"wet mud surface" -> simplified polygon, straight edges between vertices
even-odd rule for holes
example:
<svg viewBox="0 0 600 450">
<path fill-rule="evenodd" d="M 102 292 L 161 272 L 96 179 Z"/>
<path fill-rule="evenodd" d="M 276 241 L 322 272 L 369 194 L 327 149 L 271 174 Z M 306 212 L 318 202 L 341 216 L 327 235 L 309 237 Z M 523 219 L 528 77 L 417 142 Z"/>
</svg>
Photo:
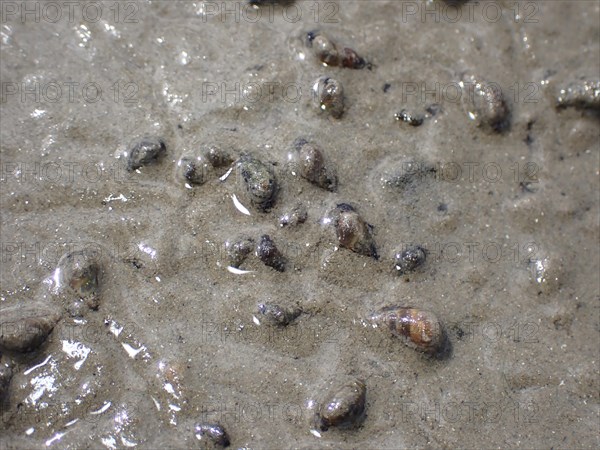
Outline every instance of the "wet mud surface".
<svg viewBox="0 0 600 450">
<path fill-rule="evenodd" d="M 0 448 L 220 448 L 229 442 L 231 448 L 597 448 L 599 444 L 599 149 L 600 3 L 593 1 L 512 2 L 364 1 L 259 3 L 258 10 L 244 2 L 128 1 L 40 7 L 40 18 L 22 15 L 21 2 L 2 2 L 0 63 L 1 254 L 0 341 Z"/>
</svg>

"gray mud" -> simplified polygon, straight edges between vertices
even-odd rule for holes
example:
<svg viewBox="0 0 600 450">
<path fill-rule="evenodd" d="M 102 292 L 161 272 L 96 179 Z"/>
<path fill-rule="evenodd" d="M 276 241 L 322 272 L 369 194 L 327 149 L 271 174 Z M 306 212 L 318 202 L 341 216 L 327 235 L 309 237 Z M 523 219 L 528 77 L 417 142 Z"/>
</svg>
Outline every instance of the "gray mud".
<svg viewBox="0 0 600 450">
<path fill-rule="evenodd" d="M 142 1 L 100 3 L 102 18 L 84 2 L 61 8 L 61 20 L 49 8 L 22 19 L 22 2 L 2 2 L 1 53 L 1 308 L 44 302 L 64 312 L 45 342 L 31 352 L 3 351 L 0 448 L 189 448 L 201 445 L 194 432 L 197 423 L 221 423 L 235 448 L 599 448 L 599 119 L 592 93 L 579 89 L 572 107 L 556 108 L 561 87 L 600 76 L 600 3 L 593 1 L 518 2 L 506 1 L 461 4 L 461 19 L 441 1 L 385 1 L 295 2 L 296 7 L 266 5 L 260 18 L 243 3 Z M 178 158 L 217 144 L 235 157 L 250 154 L 273 170 L 278 187 L 273 204 L 264 212 L 250 203 L 239 170 L 220 180 L 228 168 L 201 165 L 208 181 L 188 187 L 177 173 Z M 445 325 L 451 347 L 443 359 L 425 355 L 366 323 L 370 313 L 391 304 L 432 310 Z M 82 306 L 74 316 L 65 308 L 52 275 L 63 253 L 84 250 L 96 254 L 103 264 L 98 309 Z M 367 385 L 365 415 L 355 427 L 317 431 L 313 415 L 337 380 L 361 378 Z M 509 127 L 496 130 L 482 124 L 456 92 L 466 73 L 500 85 L 509 113 Z M 340 247 L 334 230 L 322 220 L 340 203 L 352 204 L 370 226 L 379 260 Z M 335 193 L 302 179 L 292 158 L 298 137 L 317 144 L 338 175 Z M 305 33 L 321 29 L 341 47 L 352 48 L 371 65 L 360 69 L 323 66 L 305 46 Z M 267 233 L 285 258 L 285 271 L 274 270 L 251 252 L 236 271 L 229 271 L 228 243 L 245 236 L 257 240 Z M 339 119 L 317 112 L 311 93 L 314 81 L 324 74 L 343 83 L 344 111 Z M 126 150 L 146 135 L 164 139 L 166 155 L 128 172 Z M 398 274 L 394 255 L 416 244 L 428 251 L 425 263 L 409 273 Z M 258 304 L 274 304 L 288 311 L 302 310 L 287 325 L 271 324 L 260 316 Z M 282 228 L 278 219 L 298 207 L 308 215 Z M 425 119 L 417 127 L 394 118 L 402 110 Z M 251 215 L 234 207 L 233 194 Z"/>
</svg>

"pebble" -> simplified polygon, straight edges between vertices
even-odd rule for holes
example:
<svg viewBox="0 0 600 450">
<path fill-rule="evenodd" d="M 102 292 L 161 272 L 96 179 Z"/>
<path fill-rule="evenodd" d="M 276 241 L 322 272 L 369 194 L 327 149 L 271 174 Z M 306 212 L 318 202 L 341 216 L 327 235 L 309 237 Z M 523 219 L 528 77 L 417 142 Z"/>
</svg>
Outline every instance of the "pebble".
<svg viewBox="0 0 600 450">
<path fill-rule="evenodd" d="M 494 83 L 490 83 L 480 78 L 473 75 L 464 75 L 461 83 L 464 92 L 461 98 L 469 116 L 477 122 L 479 127 L 496 132 L 502 132 L 509 128 L 510 124 L 510 112 L 503 95 L 500 86 Z"/>
<path fill-rule="evenodd" d="M 404 250 L 395 254 L 395 268 L 398 272 L 398 274 L 403 274 L 412 272 L 422 265 L 423 265 L 426 259 L 426 250 L 419 246 L 412 246 Z"/>
<path fill-rule="evenodd" d="M 294 146 L 299 155 L 299 167 L 300 175 L 312 183 L 326 190 L 333 192 L 337 190 L 338 181 L 337 172 L 334 168 L 327 164 L 324 157 L 323 152 L 319 147 L 308 142 L 304 139 L 300 138 L 294 142 Z"/>
<path fill-rule="evenodd" d="M 281 227 L 287 227 L 285 226 L 293 227 L 303 223 L 307 220 L 308 216 L 306 207 L 302 204 L 298 203 L 289 211 L 283 214 L 279 219 L 279 223 Z"/>
<path fill-rule="evenodd" d="M 419 351 L 433 355 L 439 354 L 444 348 L 446 341 L 446 337 L 444 329 L 441 322 L 434 313 L 429 311 L 411 307 L 389 306 L 372 313 L 369 319 L 374 326 L 390 332 L 403 340 L 405 344 Z"/>
<path fill-rule="evenodd" d="M 273 169 L 254 157 L 247 155 L 243 155 L 238 161 L 237 165 L 245 184 L 247 193 L 252 204 L 260 210 L 264 212 L 268 211 L 273 205 L 275 201 L 277 189 L 277 183 Z"/>
<path fill-rule="evenodd" d="M 282 307 L 276 304 L 266 303 L 262 303 L 257 306 L 258 312 L 266 321 L 272 325 L 281 326 L 286 326 L 301 314 L 301 310 L 297 308 L 293 308 L 291 309 Z"/>
<path fill-rule="evenodd" d="M 600 110 L 600 79 L 590 79 L 585 78 L 571 82 L 559 89 L 557 97 L 557 107 L 562 108 L 573 107 L 577 109 L 585 109 Z"/>
<path fill-rule="evenodd" d="M 127 163 L 127 171 L 133 171 L 142 167 L 153 163 L 166 153 L 166 146 L 164 142 L 161 138 L 146 136 L 132 146 L 128 152 Z"/>
<path fill-rule="evenodd" d="M 260 237 L 256 249 L 256 254 L 261 261 L 266 265 L 273 268 L 281 273 L 285 270 L 286 262 L 285 258 L 278 249 L 270 236 L 265 234 Z"/>
<path fill-rule="evenodd" d="M 225 429 L 221 425 L 212 423 L 199 423 L 194 426 L 194 432 L 196 437 L 201 443 L 205 449 L 209 449 L 224 448 L 230 446 L 230 439 Z"/>
<path fill-rule="evenodd" d="M 366 397 L 366 386 L 364 381 L 359 379 L 355 379 L 341 385 L 334 390 L 332 395 L 325 399 L 316 413 L 315 420 L 318 428 L 322 431 L 326 431 L 331 427 L 349 427 L 358 424 L 364 416 Z"/>
<path fill-rule="evenodd" d="M 46 339 L 60 319 L 62 317 L 57 310 L 48 305 L 40 303 L 28 302 L 0 309 L 0 348 L 10 351 L 21 352 L 28 352 L 34 350 L 40 346 Z"/>
<path fill-rule="evenodd" d="M 314 102 L 319 111 L 329 113 L 333 118 L 340 119 L 344 112 L 344 96 L 342 83 L 335 79 L 327 76 L 322 76 L 313 83 L 313 96 Z"/>
<path fill-rule="evenodd" d="M 351 205 L 343 203 L 337 205 L 333 212 L 332 217 L 333 223 L 340 246 L 352 250 L 352 251 L 366 256 L 370 256 L 378 259 L 376 247 L 372 234 L 372 226 L 365 221 Z"/>
</svg>

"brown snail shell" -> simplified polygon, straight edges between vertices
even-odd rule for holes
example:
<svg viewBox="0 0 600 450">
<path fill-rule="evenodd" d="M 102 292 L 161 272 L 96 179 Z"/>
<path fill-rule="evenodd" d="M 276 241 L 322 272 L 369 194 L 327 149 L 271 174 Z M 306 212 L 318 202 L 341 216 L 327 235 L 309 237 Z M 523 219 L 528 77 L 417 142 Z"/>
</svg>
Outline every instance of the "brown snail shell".
<svg viewBox="0 0 600 450">
<path fill-rule="evenodd" d="M 338 387 L 321 405 L 315 416 L 315 421 L 317 426 L 321 431 L 325 431 L 331 427 L 346 427 L 357 424 L 363 416 L 365 410 L 366 396 L 366 385 L 364 381 L 360 379 L 355 379 Z"/>
<path fill-rule="evenodd" d="M 399 337 L 404 340 L 405 344 L 420 351 L 431 354 L 436 354 L 442 351 L 446 340 L 445 332 L 442 324 L 436 315 L 430 311 L 411 307 L 389 306 L 381 309 L 377 311 L 370 316 L 370 320 L 374 326 L 389 330 L 393 335 Z"/>
<path fill-rule="evenodd" d="M 343 203 L 335 207 L 333 221 L 338 241 L 341 247 L 345 247 L 357 253 L 367 256 L 371 256 L 378 260 L 378 255 L 372 233 L 372 228 L 356 211 L 351 205 Z"/>
</svg>

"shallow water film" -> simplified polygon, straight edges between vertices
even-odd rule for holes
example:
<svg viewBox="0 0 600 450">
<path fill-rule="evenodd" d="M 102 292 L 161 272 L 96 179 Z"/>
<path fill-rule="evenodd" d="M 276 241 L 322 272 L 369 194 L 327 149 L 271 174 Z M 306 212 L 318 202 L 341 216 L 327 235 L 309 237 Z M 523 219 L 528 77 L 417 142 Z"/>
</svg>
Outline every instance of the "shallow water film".
<svg viewBox="0 0 600 450">
<path fill-rule="evenodd" d="M 261 449 L 538 448 L 599 448 L 600 253 L 599 249 L 600 1 L 289 0 L 241 1 L 58 1 L 0 1 L 0 414 L 0 449 L 244 448 Z"/>
</svg>

